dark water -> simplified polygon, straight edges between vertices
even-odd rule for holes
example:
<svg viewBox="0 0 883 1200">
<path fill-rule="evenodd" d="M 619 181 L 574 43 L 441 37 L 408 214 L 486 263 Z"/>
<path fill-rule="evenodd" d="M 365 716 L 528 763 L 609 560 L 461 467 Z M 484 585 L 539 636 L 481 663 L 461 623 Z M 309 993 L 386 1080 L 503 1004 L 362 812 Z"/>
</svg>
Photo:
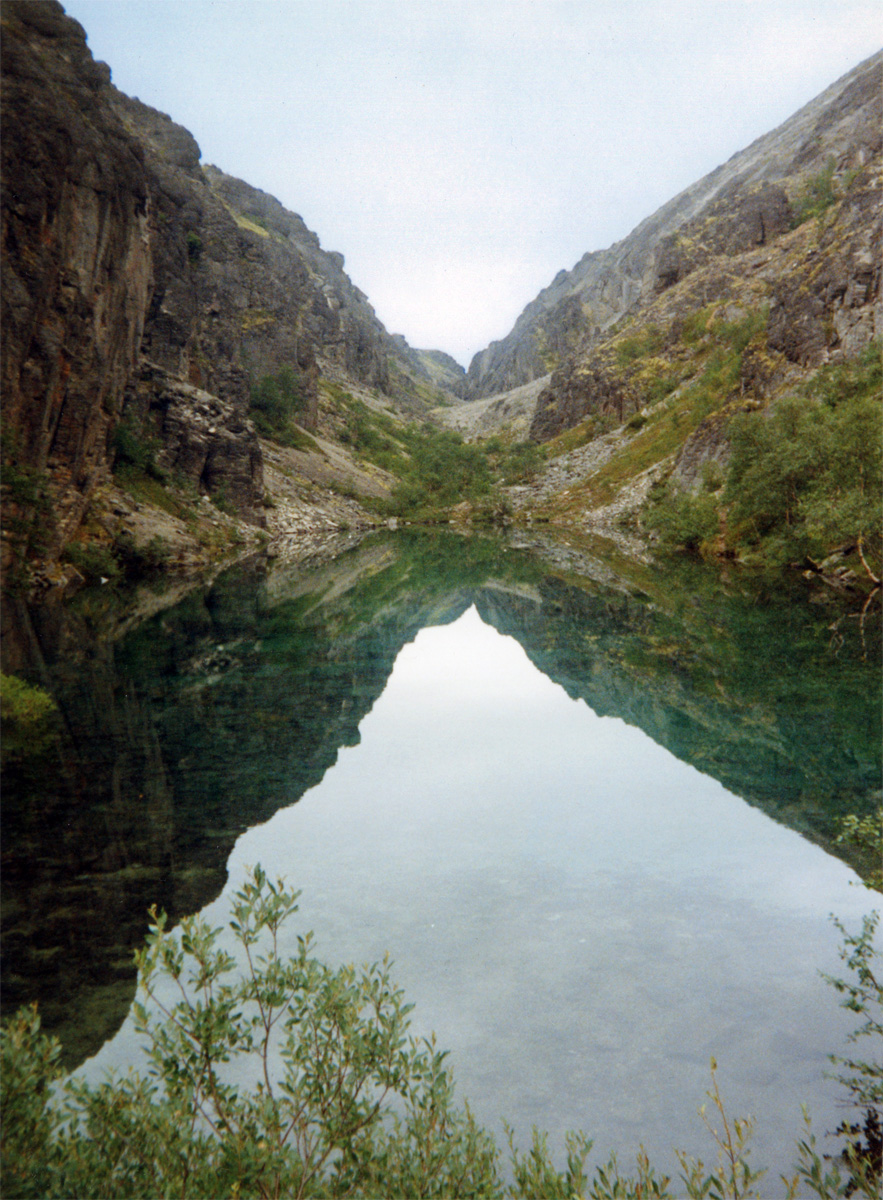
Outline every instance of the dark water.
<svg viewBox="0 0 883 1200">
<path fill-rule="evenodd" d="M 308 569 L 239 568 L 115 641 L 100 636 L 109 618 L 94 598 L 62 611 L 7 612 L 7 636 L 18 670 L 51 690 L 61 713 L 48 744 L 33 753 L 15 746 L 4 769 L 3 986 L 6 1006 L 36 997 L 74 1062 L 94 1053 L 124 1020 L 135 988 L 130 958 L 152 901 L 179 915 L 213 903 L 218 918 L 246 863 L 259 861 L 303 889 L 302 918 L 329 959 L 367 959 L 390 950 L 422 1030 L 434 1028 L 481 1120 L 511 1119 L 522 1136 L 533 1121 L 554 1133 L 578 1125 L 626 1154 L 641 1140 L 658 1153 L 675 1143 L 706 1154 L 695 1110 L 708 1083 L 708 1057 L 715 1053 L 735 1112 L 755 1111 L 763 1130 L 756 1155 L 784 1167 L 804 1099 L 827 1121 L 835 1094 L 820 1078 L 847 1026 L 816 970 L 837 964 L 830 910 L 852 920 L 869 905 L 848 867 L 829 853 L 837 815 L 874 807 L 880 778 L 879 644 L 871 643 L 873 626 L 804 592 L 692 566 L 664 573 L 580 549 L 543 556 L 491 540 L 405 536 L 368 543 L 330 565 Z M 95 1063 L 122 1065 L 138 1052 L 126 1028 Z"/>
</svg>

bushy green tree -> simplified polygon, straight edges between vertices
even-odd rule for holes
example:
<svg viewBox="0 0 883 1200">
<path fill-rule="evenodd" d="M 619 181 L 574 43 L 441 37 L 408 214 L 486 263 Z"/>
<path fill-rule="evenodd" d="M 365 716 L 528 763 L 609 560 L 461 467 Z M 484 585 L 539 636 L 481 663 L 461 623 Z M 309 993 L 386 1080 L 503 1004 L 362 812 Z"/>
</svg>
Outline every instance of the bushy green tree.
<svg viewBox="0 0 883 1200">
<path fill-rule="evenodd" d="M 708 491 L 679 491 L 669 490 L 649 509 L 645 519 L 647 526 L 656 532 L 663 547 L 669 550 L 684 549 L 692 551 L 702 551 L 719 531 L 718 499 Z"/>
<path fill-rule="evenodd" d="M 874 939 L 879 919 L 875 911 L 863 919 L 861 930 L 853 935 L 839 921 L 835 923 L 842 937 L 840 956 L 849 969 L 849 976 L 844 978 L 827 975 L 823 976 L 843 998 L 841 1005 L 863 1018 L 861 1025 L 848 1036 L 852 1044 L 860 1043 L 868 1047 L 867 1055 L 830 1055 L 838 1071 L 836 1078 L 845 1089 L 855 1115 L 842 1121 L 836 1132 L 846 1140 L 837 1160 L 849 1171 L 851 1187 L 845 1194 L 880 1195 L 883 1184 L 883 1009 L 883 979 L 876 964 Z"/>
<path fill-rule="evenodd" d="M 131 1074 L 97 1088 L 69 1082 L 62 1109 L 48 1102 L 48 1082 L 57 1068 L 58 1046 L 39 1036 L 35 1013 L 24 1010 L 3 1034 L 3 1195 L 142 1197 L 417 1195 L 495 1195 L 497 1186 L 497 1151 L 492 1138 L 478 1127 L 468 1111 L 455 1108 L 443 1055 L 432 1042 L 408 1036 L 409 1004 L 390 982 L 388 964 L 334 970 L 314 958 L 310 936 L 298 939 L 298 954 L 284 961 L 276 951 L 280 926 L 296 909 L 297 894 L 271 882 L 258 867 L 235 898 L 231 923 L 246 969 L 219 945 L 220 931 L 195 918 L 183 921 L 178 937 L 167 933 L 165 916 L 155 914 L 145 949 L 138 954 L 141 995 L 134 1011 L 151 1059 L 148 1077 Z M 254 1066 L 252 1087 L 232 1082 L 228 1067 L 232 1062 Z M 174 1002 L 163 999 L 157 984 L 171 980 L 178 995 Z M 272 1054 L 284 1064 L 281 1079 L 270 1074 Z"/>
<path fill-rule="evenodd" d="M 879 577 L 883 480 L 883 429 L 881 425 L 879 349 L 875 347 L 857 363 L 821 372 L 808 394 L 785 397 L 769 412 L 742 414 L 729 426 L 733 450 L 725 494 L 734 544 L 755 549 L 774 563 L 809 554 L 820 555 L 840 543 L 851 542 L 877 567 L 868 570 Z"/>
<path fill-rule="evenodd" d="M 452 1083 L 435 1042 L 409 1035 L 410 1006 L 390 980 L 387 961 L 361 969 L 331 968 L 313 957 L 311 936 L 299 937 L 297 953 L 285 960 L 278 955 L 279 928 L 296 911 L 297 893 L 269 880 L 258 866 L 234 898 L 231 923 L 238 957 L 221 946 L 221 931 L 190 917 L 173 933 L 155 912 L 145 948 L 137 955 L 140 977 L 136 1019 L 150 1059 L 147 1076 L 133 1072 L 96 1087 L 70 1080 L 52 1088 L 60 1072 L 58 1042 L 41 1034 L 35 1009 L 24 1009 L 4 1022 L 0 1042 L 0 1185 L 7 1200 L 94 1197 L 122 1200 L 162 1197 L 445 1197 L 529 1200 L 738 1200 L 756 1196 L 763 1173 L 749 1164 L 751 1122 L 728 1118 L 712 1066 L 711 1115 L 700 1110 L 717 1152 L 716 1166 L 680 1155 L 681 1178 L 675 1185 L 639 1150 L 634 1173 L 623 1172 L 614 1156 L 593 1169 L 586 1165 L 592 1144 L 581 1134 L 568 1134 L 564 1169 L 556 1167 L 545 1135 L 536 1130 L 528 1151 L 520 1152 L 510 1132 L 510 1171 L 504 1172 L 494 1138 L 453 1102 Z M 879 1179 L 860 1134 L 845 1126 L 846 1147 L 836 1161 L 821 1155 L 810 1129 L 800 1145 L 797 1173 L 780 1181 L 782 1197 L 811 1194 L 829 1200 L 855 1195 L 876 1197 Z M 859 935 L 846 934 L 844 957 L 855 979 L 831 981 L 865 1022 L 855 1035 L 880 1037 L 880 989 L 874 974 L 874 919 L 867 919 Z M 879 1105 L 881 1067 L 865 1060 L 837 1058 L 849 1094 L 862 1106 Z"/>
<path fill-rule="evenodd" d="M 283 439 L 294 416 L 305 408 L 306 400 L 301 383 L 292 367 L 284 365 L 275 372 L 265 375 L 253 384 L 251 391 L 251 414 L 260 433 L 269 438 Z"/>
</svg>

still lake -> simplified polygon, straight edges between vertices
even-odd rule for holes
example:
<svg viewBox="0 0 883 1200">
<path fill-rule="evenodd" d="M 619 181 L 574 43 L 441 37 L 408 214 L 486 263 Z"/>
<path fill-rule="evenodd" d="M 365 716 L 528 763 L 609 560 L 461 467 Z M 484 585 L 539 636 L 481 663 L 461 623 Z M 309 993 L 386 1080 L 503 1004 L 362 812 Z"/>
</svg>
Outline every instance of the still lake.
<svg viewBox="0 0 883 1200">
<path fill-rule="evenodd" d="M 415 1005 L 412 1028 L 448 1048 L 459 1097 L 495 1132 L 506 1118 L 523 1146 L 536 1124 L 559 1146 L 570 1127 L 594 1137 L 598 1158 L 615 1149 L 626 1164 L 640 1145 L 670 1168 L 672 1146 L 712 1159 L 713 1148 L 696 1113 L 710 1084 L 711 1055 L 730 1114 L 757 1117 L 753 1161 L 776 1172 L 789 1168 L 805 1102 L 820 1134 L 839 1122 L 838 1087 L 824 1078 L 828 1057 L 854 1025 L 818 972 L 840 967 L 831 912 L 855 928 L 875 898 L 829 847 L 837 814 L 873 805 L 879 785 L 879 700 L 875 649 L 844 610 L 696 568 L 662 586 L 654 569 L 628 568 L 585 550 L 550 556 L 483 540 L 398 538 L 371 542 L 330 565 L 237 571 L 111 644 L 101 643 L 73 673 L 68 651 L 47 664 L 62 711 L 70 716 L 90 686 L 93 717 L 75 739 L 92 773 L 96 811 L 86 823 L 93 861 L 56 869 L 59 906 L 94 886 L 93 907 L 127 890 L 182 913 L 198 906 L 219 926 L 248 866 L 258 863 L 303 891 L 289 937 L 313 929 L 319 956 L 331 962 L 394 960 L 394 977 Z M 138 1060 L 138 1040 L 129 1019 L 82 1068 L 93 1078 Z M 117 981 L 87 979 L 82 995 L 90 1012 L 112 993 L 121 1019 L 121 946 L 91 954 L 116 963 Z M 122 818 L 121 797 L 130 790 L 142 809 Z"/>
</svg>

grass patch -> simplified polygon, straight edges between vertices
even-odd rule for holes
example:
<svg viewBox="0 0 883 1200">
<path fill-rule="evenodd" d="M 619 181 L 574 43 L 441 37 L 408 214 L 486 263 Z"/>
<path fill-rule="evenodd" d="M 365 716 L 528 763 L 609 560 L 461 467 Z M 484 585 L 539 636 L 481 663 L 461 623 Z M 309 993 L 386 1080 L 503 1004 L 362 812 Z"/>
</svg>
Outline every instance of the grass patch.
<svg viewBox="0 0 883 1200">
<path fill-rule="evenodd" d="M 589 496 L 593 504 L 602 505 L 611 503 L 626 484 L 638 475 L 675 453 L 706 416 L 705 406 L 696 404 L 696 397 L 687 392 L 675 402 L 653 422 L 647 424 L 614 454 L 587 483 L 584 495 Z"/>
<path fill-rule="evenodd" d="M 163 511 L 176 518 L 189 523 L 192 518 L 195 490 L 184 485 L 171 487 L 132 464 L 126 464 L 115 471 L 115 478 L 118 484 L 125 489 L 135 501 L 148 504 Z"/>
<path fill-rule="evenodd" d="M 656 324 L 647 324 L 634 333 L 621 338 L 615 346 L 615 352 L 616 362 L 619 367 L 623 368 L 640 359 L 657 356 L 664 343 L 664 335 Z"/>
<path fill-rule="evenodd" d="M 268 439 L 286 447 L 308 453 L 313 453 L 327 459 L 327 454 L 317 442 L 307 433 L 294 423 L 290 423 L 283 433 L 274 434 Z"/>
<path fill-rule="evenodd" d="M 240 322 L 243 332 L 249 332 L 262 327 L 273 323 L 276 319 L 273 313 L 266 309 L 260 308 L 250 308 L 242 311 Z"/>
<path fill-rule="evenodd" d="M 608 414 L 596 414 L 586 418 L 576 425 L 544 443 L 547 458 L 553 459 L 585 446 L 597 438 L 610 431 L 618 425 L 615 418 Z"/>
</svg>

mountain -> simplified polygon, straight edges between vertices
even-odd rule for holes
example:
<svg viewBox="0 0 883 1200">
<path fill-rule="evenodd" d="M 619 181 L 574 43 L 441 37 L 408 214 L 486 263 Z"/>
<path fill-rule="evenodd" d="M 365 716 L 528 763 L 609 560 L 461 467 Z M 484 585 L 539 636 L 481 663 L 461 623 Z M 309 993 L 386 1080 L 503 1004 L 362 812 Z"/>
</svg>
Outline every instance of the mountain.
<svg viewBox="0 0 883 1200">
<path fill-rule="evenodd" d="M 292 411 L 302 429 L 315 430 L 320 423 L 322 379 L 350 389 L 364 388 L 399 416 L 423 417 L 430 406 L 451 400 L 464 372 L 446 356 L 414 349 L 385 330 L 367 299 L 345 274 L 343 254 L 326 251 L 301 219 L 270 196 L 201 162 L 199 146 L 186 128 L 113 87 L 108 66 L 93 61 L 83 29 L 53 0 L 11 0 L 2 7 L 2 246 L 3 396 L 6 528 L 4 569 L 36 554 L 51 563 L 91 525 L 112 522 L 114 508 L 133 506 L 118 496 L 102 505 L 114 464 L 126 459 L 183 482 L 256 528 L 266 524 L 263 455 L 258 435 L 284 432 Z"/>
<path fill-rule="evenodd" d="M 637 550 L 651 544 L 779 568 L 791 565 L 826 576 L 832 586 L 879 589 L 883 566 L 880 502 L 883 486 L 881 399 L 883 157 L 883 53 L 861 64 L 786 122 L 667 204 L 619 244 L 584 257 L 570 273 L 564 272 L 523 312 L 510 336 L 475 357 L 468 372 L 467 396 L 490 392 L 438 417 L 478 438 L 529 436 L 541 456 L 533 473 L 507 490 L 514 520 L 604 532 Z"/>
<path fill-rule="evenodd" d="M 804 187 L 832 165 L 836 179 L 862 168 L 879 156 L 881 143 L 881 54 L 876 54 L 839 80 L 774 131 L 768 133 L 667 203 L 622 240 L 607 249 L 586 253 L 570 271 L 563 270 L 523 311 L 509 335 L 476 354 L 469 367 L 466 394 L 471 400 L 510 390 L 542 376 L 567 361 L 576 349 L 598 344 L 615 323 L 715 255 L 733 256 L 769 243 L 788 230 Z"/>
<path fill-rule="evenodd" d="M 747 559 L 775 541 L 777 563 L 823 561 L 845 547 L 875 585 L 882 573 L 879 531 L 879 376 L 881 224 L 881 53 L 860 65 L 786 122 L 665 205 L 619 244 L 586 255 L 529 304 L 509 336 L 476 356 L 466 373 L 442 351 L 413 348 L 386 330 L 333 251 L 275 198 L 205 163 L 189 131 L 113 86 L 108 66 L 93 61 L 84 30 L 53 0 L 5 0 L 2 7 L 2 233 L 3 575 L 12 589 L 63 588 L 203 566 L 270 540 L 302 553 L 330 536 L 403 518 L 420 523 L 533 523 L 599 529 Z"/>
</svg>

